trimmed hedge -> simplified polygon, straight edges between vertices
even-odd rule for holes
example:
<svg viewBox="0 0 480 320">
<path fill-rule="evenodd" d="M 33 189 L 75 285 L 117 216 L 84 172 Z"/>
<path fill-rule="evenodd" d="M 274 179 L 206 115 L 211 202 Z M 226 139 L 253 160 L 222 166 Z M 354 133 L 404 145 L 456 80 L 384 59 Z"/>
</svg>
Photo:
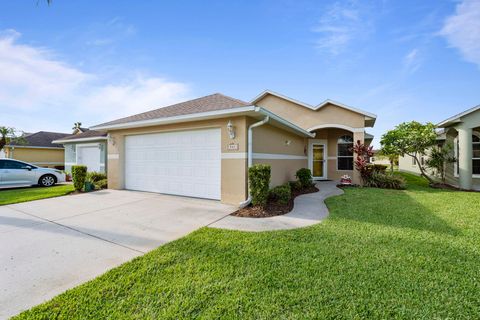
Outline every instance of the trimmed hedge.
<svg viewBox="0 0 480 320">
<path fill-rule="evenodd" d="M 291 192 L 291 188 L 289 183 L 285 183 L 285 184 L 278 186 L 277 186 L 270 190 L 270 197 L 274 200 L 276 200 L 279 204 L 286 205 L 290 200 L 292 196 Z"/>
<path fill-rule="evenodd" d="M 310 170 L 310 169 L 305 168 L 301 168 L 296 172 L 296 176 L 299 181 L 301 184 L 302 188 L 308 188 L 312 186 L 313 185 L 313 181 L 312 174 Z"/>
<path fill-rule="evenodd" d="M 72 177 L 73 183 L 75 190 L 80 191 L 84 188 L 85 180 L 86 182 L 87 172 L 87 167 L 82 165 L 76 165 L 72 166 Z"/>
<path fill-rule="evenodd" d="M 395 189 L 402 190 L 406 188 L 406 183 L 404 179 L 400 176 L 378 172 L 374 171 L 365 182 L 365 186 L 370 187 L 389 189 Z"/>
<path fill-rule="evenodd" d="M 267 202 L 269 193 L 269 186 L 271 174 L 271 168 L 269 165 L 261 164 L 256 164 L 249 168 L 248 172 L 249 182 L 249 186 L 250 194 L 252 198 L 252 205 L 257 206 L 265 206 Z"/>
<path fill-rule="evenodd" d="M 302 189 L 302 185 L 301 185 L 300 181 L 296 180 L 297 181 L 291 181 L 289 182 L 290 188 L 293 192 L 293 190 L 297 191 L 295 190 L 300 190 Z"/>
</svg>

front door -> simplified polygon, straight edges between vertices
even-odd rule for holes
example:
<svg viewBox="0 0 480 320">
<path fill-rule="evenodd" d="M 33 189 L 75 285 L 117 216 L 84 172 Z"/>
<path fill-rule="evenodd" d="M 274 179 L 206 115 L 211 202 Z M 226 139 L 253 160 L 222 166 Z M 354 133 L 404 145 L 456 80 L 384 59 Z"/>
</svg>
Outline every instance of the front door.
<svg viewBox="0 0 480 320">
<path fill-rule="evenodd" d="M 316 179 L 325 179 L 326 177 L 326 172 L 325 149 L 325 145 L 323 144 L 317 143 L 313 143 L 311 147 L 311 165 L 310 163 L 313 178 Z"/>
</svg>

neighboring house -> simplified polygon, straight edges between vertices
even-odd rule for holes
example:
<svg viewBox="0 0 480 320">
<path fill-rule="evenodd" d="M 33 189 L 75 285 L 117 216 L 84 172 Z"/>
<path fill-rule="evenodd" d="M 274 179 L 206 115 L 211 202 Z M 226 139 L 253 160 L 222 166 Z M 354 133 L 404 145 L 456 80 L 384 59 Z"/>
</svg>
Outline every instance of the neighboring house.
<svg viewBox="0 0 480 320">
<path fill-rule="evenodd" d="M 52 142 L 64 145 L 65 151 L 65 172 L 71 172 L 72 165 L 86 165 L 89 172 L 101 172 L 105 173 L 107 169 L 106 163 L 107 147 L 107 133 L 98 131 L 79 128 L 81 130 L 75 130 L 75 133 L 54 141 Z"/>
<path fill-rule="evenodd" d="M 39 132 L 26 134 L 24 135 L 25 143 L 12 143 L 4 147 L 4 157 L 23 161 L 42 167 L 56 168 L 62 170 L 64 169 L 64 147 L 60 144 L 52 143 L 52 140 L 59 139 L 69 135 L 68 133 L 63 133 L 40 131 Z"/>
<path fill-rule="evenodd" d="M 440 122 L 437 126 L 444 129 L 444 139 L 445 143 L 451 143 L 454 147 L 454 153 L 457 161 L 449 165 L 446 170 L 446 176 L 447 182 L 458 186 L 463 189 L 480 189 L 480 105 L 479 105 Z"/>
<path fill-rule="evenodd" d="M 389 156 L 382 155 L 380 150 L 373 150 L 373 156 L 370 158 L 370 162 L 374 164 L 381 165 L 385 165 L 390 166 L 390 161 L 388 157 Z"/>
<path fill-rule="evenodd" d="M 452 185 L 465 189 L 473 189 L 480 190 L 480 105 L 479 105 L 447 119 L 437 124 L 437 127 L 441 129 L 438 133 L 437 137 L 438 145 L 442 145 L 448 143 L 452 145 L 454 155 L 457 161 L 454 163 L 447 164 L 445 171 L 446 175 L 446 182 Z M 420 173 L 418 166 L 409 156 L 399 158 L 399 170 Z M 421 157 L 421 161 L 424 163 L 429 155 Z"/>
<path fill-rule="evenodd" d="M 97 125 L 93 129 L 108 132 L 108 179 L 110 188 L 137 190 L 220 200 L 225 203 L 238 204 L 248 199 L 248 166 L 258 163 L 271 164 L 271 185 L 276 186 L 295 179 L 296 170 L 305 167 L 311 169 L 316 180 L 329 179 L 336 180 L 345 174 L 351 175 L 355 183 L 360 183 L 360 175 L 354 168 L 354 159 L 351 148 L 356 140 L 370 144 L 372 136 L 365 133 L 365 127 L 373 127 L 376 115 L 328 99 L 315 107 L 270 91 L 265 91 L 250 102 L 246 102 L 219 94 L 215 94 Z"/>
<path fill-rule="evenodd" d="M 417 161 L 412 157 L 408 155 L 404 155 L 406 156 L 399 156 L 399 170 L 401 171 L 408 172 L 420 175 L 421 173 Z M 428 158 L 428 156 L 424 155 L 420 155 L 419 158 L 422 166 L 425 166 L 425 163 Z M 438 142 L 439 140 L 439 145 L 441 145 L 441 141 L 442 139 L 437 138 Z"/>
</svg>

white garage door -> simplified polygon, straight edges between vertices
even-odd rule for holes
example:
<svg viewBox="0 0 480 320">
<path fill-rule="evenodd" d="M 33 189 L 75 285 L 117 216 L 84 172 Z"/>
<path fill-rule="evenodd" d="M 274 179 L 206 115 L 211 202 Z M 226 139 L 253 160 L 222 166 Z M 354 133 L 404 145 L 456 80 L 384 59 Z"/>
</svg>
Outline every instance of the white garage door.
<svg viewBox="0 0 480 320">
<path fill-rule="evenodd" d="M 221 134 L 220 129 L 209 129 L 205 130 L 197 130 L 128 136 L 125 140 L 125 185 L 127 189 L 196 197 L 214 199 L 220 199 L 221 162 Z"/>
</svg>

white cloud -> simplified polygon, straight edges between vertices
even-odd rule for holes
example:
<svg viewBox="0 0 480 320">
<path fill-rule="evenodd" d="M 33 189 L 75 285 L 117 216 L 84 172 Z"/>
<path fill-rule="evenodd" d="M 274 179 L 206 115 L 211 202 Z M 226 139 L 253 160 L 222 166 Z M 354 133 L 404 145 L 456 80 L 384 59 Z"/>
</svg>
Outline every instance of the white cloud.
<svg viewBox="0 0 480 320">
<path fill-rule="evenodd" d="M 420 51 L 416 48 L 408 52 L 405 56 L 403 60 L 404 70 L 405 71 L 409 73 L 413 73 L 417 71 L 420 68 L 421 64 Z"/>
<path fill-rule="evenodd" d="M 316 46 L 319 50 L 328 52 L 333 55 L 337 55 L 343 52 L 354 40 L 361 39 L 368 35 L 371 31 L 372 27 L 370 22 L 364 14 L 365 10 L 355 1 L 350 1 L 346 3 L 337 2 L 328 7 L 325 13 L 320 19 L 319 24 L 312 31 L 320 34 L 320 38 L 316 42 Z"/>
<path fill-rule="evenodd" d="M 476 0 L 464 0 L 456 6 L 456 13 L 446 19 L 440 34 L 446 38 L 450 46 L 459 49 L 464 59 L 480 66 L 480 1 Z"/>
<path fill-rule="evenodd" d="M 189 86 L 180 82 L 176 82 L 160 77 L 152 77 L 141 73 L 120 75 L 123 81 L 117 81 L 118 77 L 111 79 L 106 75 L 88 73 L 60 60 L 52 51 L 46 49 L 18 43 L 20 34 L 12 29 L 0 33 L 0 95 L 1 125 L 13 126 L 26 131 L 45 130 L 68 130 L 74 121 L 81 121 L 86 125 L 93 125 L 97 123 L 171 104 L 187 98 L 189 93 Z"/>
</svg>

